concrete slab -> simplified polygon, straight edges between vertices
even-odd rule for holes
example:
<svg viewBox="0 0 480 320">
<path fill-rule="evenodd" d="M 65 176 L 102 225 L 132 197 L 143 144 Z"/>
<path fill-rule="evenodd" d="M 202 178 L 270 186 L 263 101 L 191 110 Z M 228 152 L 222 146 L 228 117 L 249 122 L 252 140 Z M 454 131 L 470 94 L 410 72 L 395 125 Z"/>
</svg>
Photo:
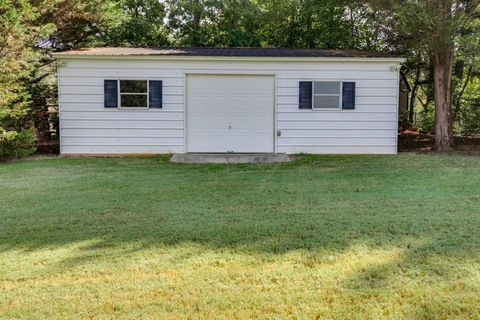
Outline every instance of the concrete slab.
<svg viewBox="0 0 480 320">
<path fill-rule="evenodd" d="M 178 163 L 195 163 L 199 164 L 218 163 L 256 163 L 260 164 L 265 163 L 278 163 L 289 162 L 290 158 L 285 154 L 207 154 L 189 153 L 184 154 L 174 154 L 170 160 L 171 162 Z"/>
</svg>

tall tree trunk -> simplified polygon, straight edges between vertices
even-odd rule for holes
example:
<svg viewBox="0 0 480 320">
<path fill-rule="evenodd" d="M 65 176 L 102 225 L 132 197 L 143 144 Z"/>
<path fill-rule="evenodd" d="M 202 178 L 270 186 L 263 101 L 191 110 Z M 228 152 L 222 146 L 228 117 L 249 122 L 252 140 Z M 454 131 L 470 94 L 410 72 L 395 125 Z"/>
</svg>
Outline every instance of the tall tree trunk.
<svg viewBox="0 0 480 320">
<path fill-rule="evenodd" d="M 433 54 L 434 72 L 434 89 L 435 111 L 435 144 L 434 149 L 439 152 L 451 151 L 454 143 L 453 138 L 452 113 L 451 96 L 451 85 L 453 56 L 453 44 L 442 50 L 438 50 Z"/>
</svg>

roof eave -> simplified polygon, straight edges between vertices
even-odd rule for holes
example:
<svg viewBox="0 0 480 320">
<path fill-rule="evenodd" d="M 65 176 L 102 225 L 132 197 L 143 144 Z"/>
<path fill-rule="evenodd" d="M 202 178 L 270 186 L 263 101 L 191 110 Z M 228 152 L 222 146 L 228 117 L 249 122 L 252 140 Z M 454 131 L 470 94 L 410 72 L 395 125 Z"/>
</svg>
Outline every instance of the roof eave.
<svg viewBox="0 0 480 320">
<path fill-rule="evenodd" d="M 130 60 L 134 59 L 153 60 L 172 60 L 195 61 L 201 60 L 206 61 L 272 61 L 295 62 L 328 62 L 339 61 L 343 62 L 348 61 L 381 62 L 403 63 L 407 60 L 402 57 L 268 57 L 252 56 L 248 57 L 242 56 L 192 56 L 170 55 L 109 55 L 73 54 L 66 54 L 60 52 L 51 54 L 56 59 L 119 59 Z"/>
</svg>

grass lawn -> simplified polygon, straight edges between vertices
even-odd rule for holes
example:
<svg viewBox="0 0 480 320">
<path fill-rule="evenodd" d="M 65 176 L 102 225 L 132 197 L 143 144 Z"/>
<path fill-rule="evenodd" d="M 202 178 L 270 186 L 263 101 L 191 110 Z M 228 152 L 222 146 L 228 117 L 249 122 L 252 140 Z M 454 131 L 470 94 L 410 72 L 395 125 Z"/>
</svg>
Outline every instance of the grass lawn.
<svg viewBox="0 0 480 320">
<path fill-rule="evenodd" d="M 166 157 L 45 159 L 19 161 L 0 164 L 0 318 L 68 318 L 251 319 L 480 319 L 480 157 L 401 154 L 396 156 L 303 156 L 293 163 L 270 165 L 192 165 L 169 164 Z"/>
</svg>

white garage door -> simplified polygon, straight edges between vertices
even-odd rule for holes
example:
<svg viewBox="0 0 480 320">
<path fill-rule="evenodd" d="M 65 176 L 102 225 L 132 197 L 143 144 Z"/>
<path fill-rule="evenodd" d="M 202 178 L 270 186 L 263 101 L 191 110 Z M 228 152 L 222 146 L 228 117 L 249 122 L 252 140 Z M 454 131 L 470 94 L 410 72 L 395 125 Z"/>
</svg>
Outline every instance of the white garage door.
<svg viewBox="0 0 480 320">
<path fill-rule="evenodd" d="M 227 152 L 244 153 L 269 153 L 274 152 L 274 78 L 270 76 L 189 75 L 187 79 L 187 152 L 223 153 Z"/>
</svg>

